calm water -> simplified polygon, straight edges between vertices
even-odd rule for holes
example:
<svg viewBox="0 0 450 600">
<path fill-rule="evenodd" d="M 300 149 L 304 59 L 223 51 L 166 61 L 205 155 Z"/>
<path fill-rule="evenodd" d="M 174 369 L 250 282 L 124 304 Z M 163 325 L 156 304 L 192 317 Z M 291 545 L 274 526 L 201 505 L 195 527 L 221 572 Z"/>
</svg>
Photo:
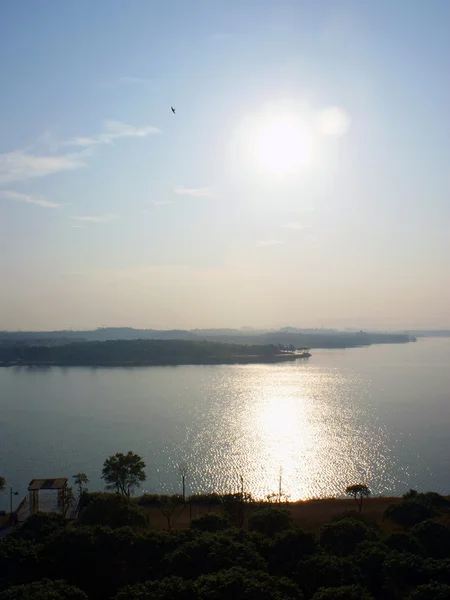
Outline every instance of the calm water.
<svg viewBox="0 0 450 600">
<path fill-rule="evenodd" d="M 148 479 L 143 488 L 149 491 L 179 492 L 180 486 L 176 465 L 183 462 L 189 468 L 188 491 L 235 490 L 241 473 L 247 489 L 259 497 L 277 490 L 281 466 L 283 491 L 293 499 L 341 494 L 346 485 L 364 480 L 378 494 L 399 494 L 412 487 L 450 493 L 450 339 L 436 339 L 405 345 L 389 345 L 339 351 L 315 351 L 308 361 L 276 365 L 166 367 L 121 369 L 87 368 L 0 368 L 0 473 L 23 494 L 31 477 L 70 476 L 80 470 L 90 474 L 92 489 L 101 489 L 101 463 L 112 453 L 131 449 L 143 455 L 148 465 Z M 5 507 L 8 498 L 4 493 L 0 503 Z"/>
</svg>

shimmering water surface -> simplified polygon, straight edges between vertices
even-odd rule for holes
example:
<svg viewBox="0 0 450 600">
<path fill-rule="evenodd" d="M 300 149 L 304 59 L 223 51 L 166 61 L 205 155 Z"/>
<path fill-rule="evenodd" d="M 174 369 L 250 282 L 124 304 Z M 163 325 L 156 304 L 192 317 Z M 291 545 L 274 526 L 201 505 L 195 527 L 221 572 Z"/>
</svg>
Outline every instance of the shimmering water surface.
<svg viewBox="0 0 450 600">
<path fill-rule="evenodd" d="M 116 369 L 94 368 L 0 368 L 0 473 L 21 493 L 32 477 L 70 476 L 80 470 L 90 474 L 92 490 L 102 488 L 101 469 L 104 458 L 117 451 L 135 450 L 146 459 L 148 476 L 144 490 L 177 493 L 181 488 L 176 466 L 182 462 L 188 469 L 188 492 L 236 490 L 241 474 L 247 490 L 259 497 L 278 490 L 280 467 L 283 491 L 293 499 L 342 494 L 346 485 L 364 480 L 377 494 L 399 494 L 412 487 L 450 493 L 450 339 L 431 339 L 405 345 L 386 345 L 338 351 L 316 350 L 308 361 L 270 365 L 165 367 Z M 6 505 L 5 494 L 0 503 Z"/>
</svg>

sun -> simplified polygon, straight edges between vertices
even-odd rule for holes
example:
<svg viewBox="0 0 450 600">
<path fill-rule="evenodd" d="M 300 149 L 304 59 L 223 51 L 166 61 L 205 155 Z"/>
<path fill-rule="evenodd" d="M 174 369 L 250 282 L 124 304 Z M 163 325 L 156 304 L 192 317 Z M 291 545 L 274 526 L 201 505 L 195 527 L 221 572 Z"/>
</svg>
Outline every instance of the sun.
<svg viewBox="0 0 450 600">
<path fill-rule="evenodd" d="M 311 159 L 312 153 L 311 138 L 307 128 L 296 115 L 267 118 L 257 129 L 254 139 L 254 151 L 256 159 L 262 168 L 276 174 L 283 174 L 295 171 L 302 167 L 307 166 Z"/>
</svg>

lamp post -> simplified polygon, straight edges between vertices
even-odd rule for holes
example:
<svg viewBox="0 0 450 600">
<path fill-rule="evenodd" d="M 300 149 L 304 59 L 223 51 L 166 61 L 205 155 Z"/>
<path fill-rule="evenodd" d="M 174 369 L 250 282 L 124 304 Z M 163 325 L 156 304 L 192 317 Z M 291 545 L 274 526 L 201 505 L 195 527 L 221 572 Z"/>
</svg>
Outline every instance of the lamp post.
<svg viewBox="0 0 450 600">
<path fill-rule="evenodd" d="M 18 494 L 19 496 L 19 492 L 15 491 L 14 493 L 13 490 L 12 486 L 10 486 L 10 515 L 12 515 L 13 509 L 13 495 L 17 496 Z"/>
</svg>

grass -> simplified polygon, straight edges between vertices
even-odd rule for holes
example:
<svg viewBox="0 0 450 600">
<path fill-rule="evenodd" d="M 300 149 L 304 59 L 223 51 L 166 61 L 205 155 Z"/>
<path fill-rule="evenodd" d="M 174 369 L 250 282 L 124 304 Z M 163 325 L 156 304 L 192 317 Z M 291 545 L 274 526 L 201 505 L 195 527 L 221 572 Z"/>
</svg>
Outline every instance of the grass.
<svg viewBox="0 0 450 600">
<path fill-rule="evenodd" d="M 358 511 L 354 499 L 342 499 L 329 498 L 300 501 L 291 503 L 273 504 L 289 510 L 294 523 L 306 531 L 316 532 L 336 515 L 349 511 Z M 209 505 L 202 503 L 192 503 L 191 505 L 181 506 L 174 511 L 172 522 L 172 529 L 189 529 L 190 520 L 207 513 L 224 514 L 221 505 Z M 381 531 L 387 534 L 399 529 L 391 523 L 382 520 L 383 514 L 388 506 L 402 499 L 394 497 L 376 497 L 363 500 L 363 514 L 375 520 L 380 527 Z M 161 530 L 167 529 L 167 521 L 159 508 L 152 506 L 140 506 L 148 515 L 152 529 Z"/>
</svg>

